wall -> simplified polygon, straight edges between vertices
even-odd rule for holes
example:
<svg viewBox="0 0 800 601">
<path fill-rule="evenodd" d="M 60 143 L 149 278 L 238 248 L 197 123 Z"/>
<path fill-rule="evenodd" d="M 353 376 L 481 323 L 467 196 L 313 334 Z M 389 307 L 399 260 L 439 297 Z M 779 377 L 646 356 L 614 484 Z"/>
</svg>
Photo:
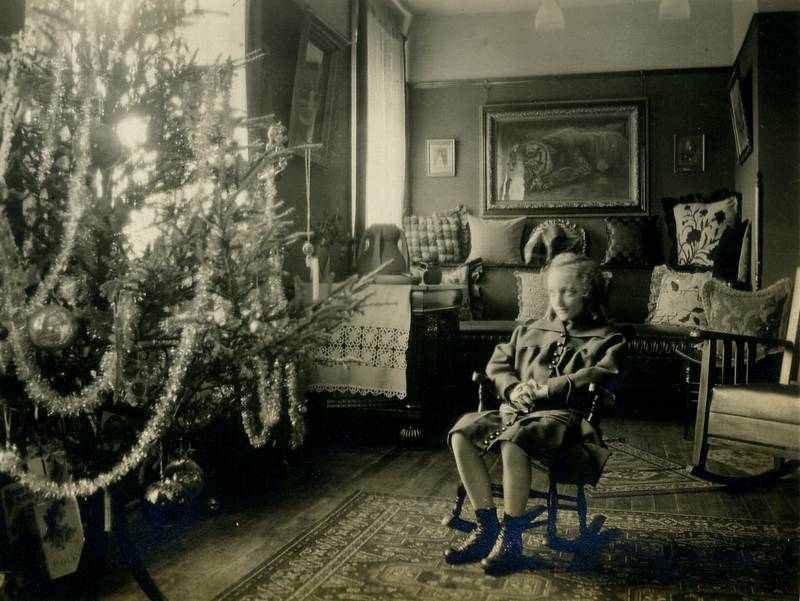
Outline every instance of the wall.
<svg viewBox="0 0 800 601">
<path fill-rule="evenodd" d="M 733 51 L 732 60 L 735 60 L 747 34 L 751 19 L 755 13 L 775 12 L 784 11 L 796 11 L 799 5 L 798 0 L 733 0 L 732 5 L 733 14 L 732 17 L 732 33 Z"/>
<path fill-rule="evenodd" d="M 480 214 L 479 170 L 481 161 L 479 108 L 483 104 L 522 101 L 576 100 L 647 97 L 649 105 L 649 151 L 648 184 L 651 213 L 660 217 L 662 234 L 658 245 L 663 259 L 670 248 L 663 232 L 663 219 L 660 198 L 733 187 L 734 144 L 728 109 L 727 90 L 730 68 L 669 71 L 657 71 L 539 77 L 508 83 L 481 85 L 471 82 L 451 82 L 444 84 L 418 84 L 410 86 L 410 167 L 411 213 L 429 214 L 463 204 L 474 214 Z M 706 170 L 701 173 L 673 173 L 673 134 L 703 132 L 706 136 Z M 432 138 L 456 138 L 456 177 L 427 177 L 425 171 L 425 140 Z M 590 256 L 602 258 L 605 248 L 605 227 L 601 218 L 570 218 L 588 231 Z"/>
<path fill-rule="evenodd" d="M 800 71 L 800 12 L 758 14 L 752 23 L 736 61 L 736 68 L 741 77 L 743 94 L 751 106 L 753 151 L 741 165 L 736 165 L 735 174 L 736 187 L 743 192 L 745 218 L 753 218 L 757 175 L 761 173 L 761 202 L 762 236 L 761 245 L 762 285 L 766 286 L 783 277 L 793 278 L 795 269 L 800 263 L 800 154 L 800 81 L 797 76 Z"/>
<path fill-rule="evenodd" d="M 274 114 L 287 128 L 290 120 L 292 95 L 300 38 L 309 7 L 320 18 L 332 19 L 333 23 L 326 23 L 339 33 L 349 27 L 349 0 L 318 0 L 311 2 L 298 3 L 291 0 L 248 1 L 249 17 L 247 35 L 247 50 L 261 48 L 266 56 L 263 60 L 249 66 L 247 76 L 248 111 L 250 116 Z M 312 226 L 324 211 L 339 211 L 347 224 L 350 220 L 350 71 L 349 46 L 345 45 L 341 50 L 340 70 L 336 79 L 336 94 L 329 152 L 330 160 L 325 167 L 312 162 L 311 177 Z M 279 196 L 293 212 L 294 231 L 304 231 L 306 225 L 305 175 L 302 157 L 291 158 L 278 183 Z M 307 272 L 299 244 L 295 244 L 287 251 L 286 268 L 290 273 L 306 276 Z M 258 139 L 264 139 L 265 132 L 251 131 L 251 143 Z M 341 275 L 345 268 L 344 261 L 332 268 Z"/>
<path fill-rule="evenodd" d="M 732 59 L 732 11 L 730 2 L 701 2 L 693 1 L 691 19 L 684 21 L 658 21 L 658 2 L 636 2 L 593 7 L 564 8 L 566 30 L 551 32 L 535 32 L 533 12 L 473 15 L 415 16 L 409 35 L 409 80 L 413 82 L 510 77 L 526 77 L 538 75 L 720 66 L 730 66 Z"/>
</svg>

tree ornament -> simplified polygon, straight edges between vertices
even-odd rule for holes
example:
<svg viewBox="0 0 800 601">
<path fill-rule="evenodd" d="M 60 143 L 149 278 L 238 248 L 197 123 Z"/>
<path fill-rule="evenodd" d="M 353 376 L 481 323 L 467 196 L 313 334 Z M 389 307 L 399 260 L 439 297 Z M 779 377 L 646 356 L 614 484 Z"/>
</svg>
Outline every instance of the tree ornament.
<svg viewBox="0 0 800 601">
<path fill-rule="evenodd" d="M 56 350 L 65 348 L 73 341 L 77 333 L 77 321 L 71 312 L 60 305 L 50 304 L 37 309 L 29 318 L 27 324 L 28 335 L 33 345 L 38 348 L 48 350 Z"/>
<path fill-rule="evenodd" d="M 105 169 L 114 165 L 122 157 L 122 147 L 115 129 L 109 125 L 101 123 L 94 126 L 91 131 L 90 144 L 91 161 L 93 165 L 101 169 Z"/>
<path fill-rule="evenodd" d="M 205 483 L 205 477 L 202 469 L 194 460 L 187 458 L 182 458 L 170 462 L 164 469 L 164 480 L 173 480 L 182 485 L 187 495 L 190 500 L 196 498 L 203 490 Z"/>
<path fill-rule="evenodd" d="M 184 485 L 173 479 L 161 479 L 148 486 L 143 497 L 142 510 L 145 517 L 153 523 L 160 526 L 167 526 L 176 524 L 184 517 L 188 509 L 189 496 Z"/>
</svg>

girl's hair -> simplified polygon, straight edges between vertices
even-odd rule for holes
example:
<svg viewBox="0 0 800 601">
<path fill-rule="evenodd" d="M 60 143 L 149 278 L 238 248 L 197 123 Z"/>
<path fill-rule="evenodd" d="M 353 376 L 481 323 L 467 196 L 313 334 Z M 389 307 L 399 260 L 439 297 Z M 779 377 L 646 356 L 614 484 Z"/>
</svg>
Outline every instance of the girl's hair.
<svg viewBox="0 0 800 601">
<path fill-rule="evenodd" d="M 555 269 L 570 269 L 573 273 L 577 291 L 584 300 L 586 311 L 596 320 L 608 320 L 606 307 L 607 301 L 606 281 L 598 264 L 587 256 L 570 252 L 562 252 L 553 257 L 545 268 L 545 285 L 549 272 Z M 547 314 L 548 320 L 555 317 L 552 307 L 548 306 Z"/>
</svg>

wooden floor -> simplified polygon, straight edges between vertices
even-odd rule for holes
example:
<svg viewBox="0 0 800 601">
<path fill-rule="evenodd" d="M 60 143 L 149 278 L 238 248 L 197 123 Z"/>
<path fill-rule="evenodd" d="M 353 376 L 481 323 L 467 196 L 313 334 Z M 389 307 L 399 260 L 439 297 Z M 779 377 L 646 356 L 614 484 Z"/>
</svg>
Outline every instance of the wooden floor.
<svg viewBox="0 0 800 601">
<path fill-rule="evenodd" d="M 412 447 L 397 443 L 389 437 L 379 436 L 379 441 L 344 439 L 333 436 L 318 440 L 300 454 L 276 480 L 265 484 L 262 494 L 239 498 L 218 515 L 203 515 L 191 523 L 161 530 L 141 521 L 134 521 L 135 534 L 152 575 L 166 595 L 173 601 L 210 599 L 253 569 L 324 516 L 355 490 L 394 491 L 411 494 L 451 497 L 456 484 L 456 472 L 450 455 L 443 443 Z M 800 487 L 795 476 L 765 488 L 743 492 L 714 492 L 650 495 L 614 498 L 590 499 L 590 513 L 607 508 L 781 520 L 800 521 Z M 605 437 L 623 437 L 633 445 L 683 464 L 688 463 L 692 443 L 682 439 L 682 428 L 679 422 L 610 418 L 604 422 Z M 117 565 L 107 573 L 100 598 L 111 601 L 125 601 L 145 598 L 125 570 Z M 60 592 L 50 589 L 47 598 L 55 598 Z"/>
</svg>

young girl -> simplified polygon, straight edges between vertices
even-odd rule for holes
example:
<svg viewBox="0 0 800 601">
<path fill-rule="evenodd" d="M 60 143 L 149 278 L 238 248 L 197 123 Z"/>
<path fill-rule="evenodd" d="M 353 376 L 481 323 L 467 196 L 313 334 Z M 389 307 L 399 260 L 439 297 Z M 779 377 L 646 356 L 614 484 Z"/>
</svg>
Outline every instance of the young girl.
<svg viewBox="0 0 800 601">
<path fill-rule="evenodd" d="M 535 459 L 548 466 L 567 443 L 581 452 L 569 454 L 573 461 L 568 467 L 589 482 L 595 484 L 610 453 L 603 444 L 600 435 L 584 418 L 589 403 L 588 384 L 599 384 L 619 371 L 625 344 L 623 336 L 608 324 L 605 314 L 605 282 L 597 264 L 586 256 L 563 252 L 555 256 L 547 268 L 545 277 L 549 298 L 549 308 L 546 317 L 515 328 L 509 343 L 498 344 L 485 370 L 502 402 L 499 410 L 470 413 L 461 417 L 449 432 L 449 439 L 460 475 L 477 517 L 477 527 L 463 543 L 445 550 L 446 562 L 453 564 L 481 561 L 483 568 L 489 574 L 507 573 L 524 567 L 521 534 L 527 523 L 525 512 L 531 481 L 530 459 Z M 503 523 L 499 523 L 492 495 L 488 470 L 481 455 L 500 450 L 503 468 L 504 512 Z"/>
</svg>

